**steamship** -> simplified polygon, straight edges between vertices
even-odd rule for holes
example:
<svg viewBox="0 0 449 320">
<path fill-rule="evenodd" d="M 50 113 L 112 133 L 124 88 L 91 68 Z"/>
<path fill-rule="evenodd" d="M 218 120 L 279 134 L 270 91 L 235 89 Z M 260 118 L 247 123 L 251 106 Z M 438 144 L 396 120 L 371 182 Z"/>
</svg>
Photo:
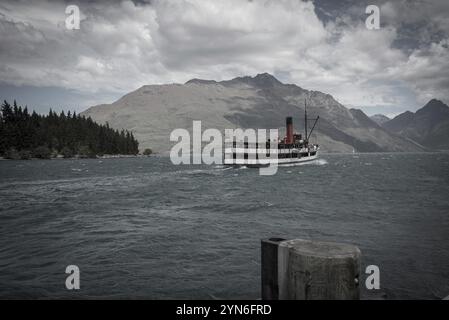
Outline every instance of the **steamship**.
<svg viewBox="0 0 449 320">
<path fill-rule="evenodd" d="M 301 133 L 294 132 L 292 117 L 286 117 L 286 134 L 284 138 L 273 143 L 269 140 L 261 143 L 259 142 L 254 143 L 248 142 L 232 141 L 225 146 L 224 159 L 224 165 L 234 166 L 261 167 L 272 165 L 272 164 L 283 165 L 307 162 L 315 160 L 318 158 L 319 145 L 309 143 L 309 139 L 319 119 L 319 115 L 316 119 L 311 119 L 307 117 L 307 109 L 305 105 L 305 126 L 304 137 Z M 309 133 L 307 126 L 309 121 L 315 121 Z"/>
</svg>

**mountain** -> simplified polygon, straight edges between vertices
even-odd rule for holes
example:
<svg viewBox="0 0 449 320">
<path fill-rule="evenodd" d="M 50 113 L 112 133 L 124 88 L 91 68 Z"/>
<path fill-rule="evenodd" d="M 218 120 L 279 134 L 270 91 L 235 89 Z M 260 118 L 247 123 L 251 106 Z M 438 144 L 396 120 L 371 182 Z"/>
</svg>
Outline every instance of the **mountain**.
<svg viewBox="0 0 449 320">
<path fill-rule="evenodd" d="M 317 91 L 310 91 L 293 84 L 284 84 L 270 74 L 264 73 L 253 77 L 247 76 L 219 82 L 211 80 L 192 79 L 184 84 L 146 85 L 124 96 L 114 103 L 95 106 L 88 109 L 83 114 L 100 123 L 108 123 L 113 128 L 131 130 L 139 141 L 141 149 L 149 147 L 155 151 L 163 153 L 169 151 L 173 144 L 169 140 L 170 133 L 177 128 L 191 129 L 193 120 L 202 120 L 202 129 L 215 128 L 223 132 L 225 128 L 279 128 L 281 137 L 285 132 L 285 116 L 292 116 L 295 129 L 299 132 L 304 132 L 304 102 L 307 98 L 309 117 L 320 116 L 320 120 L 312 136 L 313 141 L 319 143 L 324 152 L 350 152 L 354 149 L 361 152 L 380 151 L 411 151 L 422 150 L 416 144 L 382 128 L 359 110 L 348 110 L 330 95 Z"/>
<path fill-rule="evenodd" d="M 370 116 L 370 119 L 377 123 L 379 125 L 381 125 L 386 122 L 390 120 L 391 119 L 382 114 L 376 114 L 372 116 Z"/>
<path fill-rule="evenodd" d="M 408 111 L 401 114 L 382 125 L 385 129 L 392 133 L 398 134 L 408 139 L 410 139 L 430 149 L 439 150 L 449 150 L 449 107 L 441 101 L 436 99 L 432 99 L 423 107 L 414 113 Z"/>
</svg>

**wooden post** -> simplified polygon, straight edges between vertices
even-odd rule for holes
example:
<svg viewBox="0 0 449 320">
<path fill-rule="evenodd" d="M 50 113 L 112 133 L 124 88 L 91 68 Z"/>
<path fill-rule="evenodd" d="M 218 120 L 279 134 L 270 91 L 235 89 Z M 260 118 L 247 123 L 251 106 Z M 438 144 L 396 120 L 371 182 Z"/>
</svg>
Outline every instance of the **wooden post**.
<svg viewBox="0 0 449 320">
<path fill-rule="evenodd" d="M 269 238 L 271 239 L 262 240 L 261 245 L 261 261 L 262 293 L 262 299 L 267 300 L 279 300 L 278 293 L 279 293 L 278 286 L 278 266 L 277 262 L 278 256 L 278 249 L 279 243 L 286 240 L 282 238 Z"/>
<path fill-rule="evenodd" d="M 266 240 L 262 240 L 262 299 L 269 300 L 285 299 L 302 300 L 315 300 L 320 299 L 329 300 L 360 299 L 359 281 L 361 253 L 357 246 L 345 244 L 313 241 L 297 239 L 293 240 L 285 240 L 278 238 L 273 238 Z"/>
</svg>

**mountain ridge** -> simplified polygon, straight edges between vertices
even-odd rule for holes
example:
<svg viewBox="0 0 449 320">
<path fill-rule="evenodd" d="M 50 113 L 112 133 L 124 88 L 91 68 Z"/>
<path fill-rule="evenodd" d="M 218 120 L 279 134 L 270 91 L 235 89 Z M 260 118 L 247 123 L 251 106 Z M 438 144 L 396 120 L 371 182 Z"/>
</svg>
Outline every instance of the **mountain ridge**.
<svg viewBox="0 0 449 320">
<path fill-rule="evenodd" d="M 449 150 L 449 107 L 441 101 L 436 99 L 432 99 L 425 105 L 414 113 L 409 111 L 407 111 L 397 116 L 389 121 L 382 124 L 385 129 L 392 133 L 401 135 L 402 137 L 410 139 L 432 150 Z"/>
<path fill-rule="evenodd" d="M 379 125 L 381 125 L 386 122 L 392 119 L 382 114 L 376 114 L 371 116 L 370 115 L 370 119 L 377 123 Z"/>
<path fill-rule="evenodd" d="M 191 129 L 193 120 L 202 120 L 203 128 L 216 128 L 222 131 L 227 128 L 279 128 L 281 136 L 285 131 L 285 116 L 293 116 L 295 129 L 302 133 L 304 126 L 304 101 L 307 101 L 307 109 L 310 117 L 320 116 L 320 120 L 312 137 L 317 139 L 324 152 L 350 152 L 354 149 L 361 152 L 396 151 L 419 151 L 423 149 L 394 133 L 389 132 L 373 121 L 360 110 L 349 110 L 327 93 L 304 89 L 294 84 L 284 84 L 269 73 L 262 73 L 253 77 L 245 76 L 223 81 L 192 79 L 183 84 L 147 85 L 125 95 L 114 103 L 94 106 L 82 113 L 101 123 L 108 122 L 111 127 L 119 129 L 123 128 L 133 131 L 142 148 L 150 147 L 156 151 L 164 153 L 170 150 L 172 144 L 169 140 L 170 132 L 177 128 Z"/>
</svg>

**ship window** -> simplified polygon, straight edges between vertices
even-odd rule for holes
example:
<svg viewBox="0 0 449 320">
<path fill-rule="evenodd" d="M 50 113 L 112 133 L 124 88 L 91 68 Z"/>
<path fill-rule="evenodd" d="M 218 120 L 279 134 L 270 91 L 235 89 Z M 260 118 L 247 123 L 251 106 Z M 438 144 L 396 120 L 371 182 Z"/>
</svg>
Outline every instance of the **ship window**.
<svg viewBox="0 0 449 320">
<path fill-rule="evenodd" d="M 236 159 L 236 153 L 233 153 L 233 159 Z"/>
<path fill-rule="evenodd" d="M 248 159 L 248 153 L 244 153 L 244 159 Z"/>
<path fill-rule="evenodd" d="M 236 148 L 236 141 L 233 141 L 233 148 Z"/>
</svg>

